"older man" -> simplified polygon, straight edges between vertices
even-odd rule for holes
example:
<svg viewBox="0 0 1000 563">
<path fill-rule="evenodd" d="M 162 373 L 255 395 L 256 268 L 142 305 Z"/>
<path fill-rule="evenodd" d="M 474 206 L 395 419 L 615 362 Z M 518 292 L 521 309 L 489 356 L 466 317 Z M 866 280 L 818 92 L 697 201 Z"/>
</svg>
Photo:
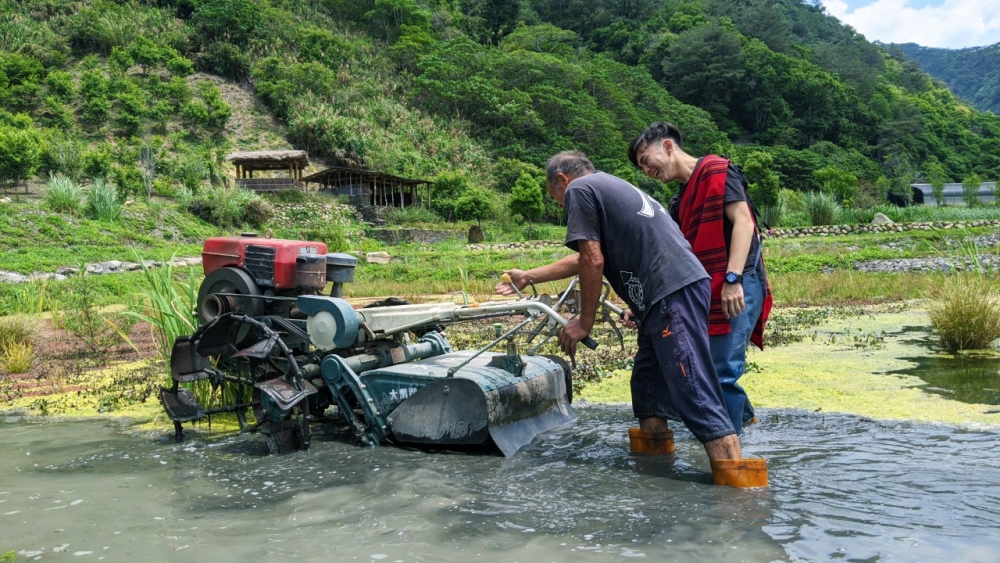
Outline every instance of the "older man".
<svg viewBox="0 0 1000 563">
<path fill-rule="evenodd" d="M 709 277 L 675 223 L 658 202 L 624 180 L 595 170 L 590 161 L 580 152 L 563 152 L 552 157 L 547 166 L 547 191 L 568 213 L 566 245 L 579 253 L 535 269 L 506 271 L 519 290 L 531 282 L 553 281 L 579 275 L 581 294 L 580 314 L 566 325 L 559 337 L 560 346 L 565 353 L 575 355 L 577 343 L 588 335 L 594 325 L 603 275 L 640 321 L 638 343 L 631 382 L 633 407 L 640 428 L 629 430 L 633 451 L 648 453 L 673 453 L 672 433 L 667 427 L 667 419 L 681 420 L 705 447 L 716 483 L 735 486 L 763 486 L 767 484 L 766 461 L 742 459 L 740 444 L 726 408 L 709 349 L 707 324 L 710 294 Z M 496 288 L 502 293 L 513 292 L 502 283 Z"/>
</svg>

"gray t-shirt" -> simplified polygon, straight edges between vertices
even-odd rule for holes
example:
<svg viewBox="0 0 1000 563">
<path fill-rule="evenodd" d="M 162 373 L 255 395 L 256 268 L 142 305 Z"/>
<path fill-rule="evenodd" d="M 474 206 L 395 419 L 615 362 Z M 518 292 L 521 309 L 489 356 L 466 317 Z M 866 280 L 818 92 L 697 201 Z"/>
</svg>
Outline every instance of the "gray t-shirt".
<svg viewBox="0 0 1000 563">
<path fill-rule="evenodd" d="M 676 224 L 657 201 L 626 181 L 600 171 L 572 180 L 564 194 L 568 217 L 566 246 L 579 252 L 578 240 L 599 241 L 604 258 L 604 275 L 616 292 L 642 320 L 657 301 L 693 282 L 709 277 Z"/>
</svg>

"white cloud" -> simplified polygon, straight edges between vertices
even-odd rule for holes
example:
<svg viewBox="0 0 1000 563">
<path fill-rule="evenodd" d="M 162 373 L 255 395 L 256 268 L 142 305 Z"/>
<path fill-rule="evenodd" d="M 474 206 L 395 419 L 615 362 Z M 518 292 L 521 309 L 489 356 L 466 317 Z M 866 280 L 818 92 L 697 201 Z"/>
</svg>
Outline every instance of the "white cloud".
<svg viewBox="0 0 1000 563">
<path fill-rule="evenodd" d="M 871 41 L 880 41 L 884 43 L 905 43 L 910 42 L 930 47 L 955 48 L 989 45 L 1000 42 L 1000 2 L 996 0 L 945 0 L 941 5 L 916 8 L 908 6 L 910 0 L 875 0 L 867 5 L 856 8 L 852 11 L 845 0 L 822 0 L 827 12 L 852 27 Z"/>
</svg>

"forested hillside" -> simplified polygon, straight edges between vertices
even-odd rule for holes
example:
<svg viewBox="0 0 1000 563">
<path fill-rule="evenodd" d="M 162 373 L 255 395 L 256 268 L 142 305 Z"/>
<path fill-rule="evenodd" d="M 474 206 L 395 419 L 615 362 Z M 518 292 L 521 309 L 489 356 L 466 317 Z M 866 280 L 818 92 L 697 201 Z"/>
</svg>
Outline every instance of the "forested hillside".
<svg viewBox="0 0 1000 563">
<path fill-rule="evenodd" d="M 953 92 L 982 110 L 1000 114 L 1000 43 L 989 46 L 954 50 L 925 47 L 911 43 L 888 46 L 890 49 L 897 48 L 908 58 L 916 62 L 922 70 L 945 83 Z"/>
<path fill-rule="evenodd" d="M 106 175 L 125 193 L 195 191 L 222 176 L 222 157 L 229 151 L 291 145 L 326 163 L 349 163 L 397 174 L 438 180 L 434 204 L 443 215 L 470 186 L 504 197 L 524 174 L 536 180 L 551 153 L 573 147 L 587 152 L 601 168 L 629 177 L 654 193 L 662 188 L 636 174 L 624 155 L 628 142 L 653 120 L 667 119 L 680 125 L 692 153 L 721 152 L 744 164 L 765 205 L 778 186 L 800 191 L 826 189 L 851 206 L 879 201 L 888 189 L 908 194 L 907 183 L 930 173 L 956 182 L 975 172 L 986 180 L 1000 176 L 1000 117 L 970 108 L 906 59 L 871 44 L 814 5 L 796 0 L 341 0 L 91 0 L 0 0 L 0 175 L 9 183 L 57 172 L 83 179 Z M 255 96 L 280 123 L 277 140 L 249 134 L 235 126 L 220 86 L 238 86 Z"/>
</svg>

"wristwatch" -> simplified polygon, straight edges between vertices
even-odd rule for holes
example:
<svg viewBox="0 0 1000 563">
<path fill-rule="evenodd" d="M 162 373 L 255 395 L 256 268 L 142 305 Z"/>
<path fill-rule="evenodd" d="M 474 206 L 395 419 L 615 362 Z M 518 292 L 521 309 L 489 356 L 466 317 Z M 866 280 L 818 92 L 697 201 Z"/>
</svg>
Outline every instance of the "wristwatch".
<svg viewBox="0 0 1000 563">
<path fill-rule="evenodd" d="M 743 275 L 735 272 L 729 271 L 731 272 L 727 272 L 724 279 L 726 284 L 733 284 L 742 283 L 743 279 Z"/>
</svg>

